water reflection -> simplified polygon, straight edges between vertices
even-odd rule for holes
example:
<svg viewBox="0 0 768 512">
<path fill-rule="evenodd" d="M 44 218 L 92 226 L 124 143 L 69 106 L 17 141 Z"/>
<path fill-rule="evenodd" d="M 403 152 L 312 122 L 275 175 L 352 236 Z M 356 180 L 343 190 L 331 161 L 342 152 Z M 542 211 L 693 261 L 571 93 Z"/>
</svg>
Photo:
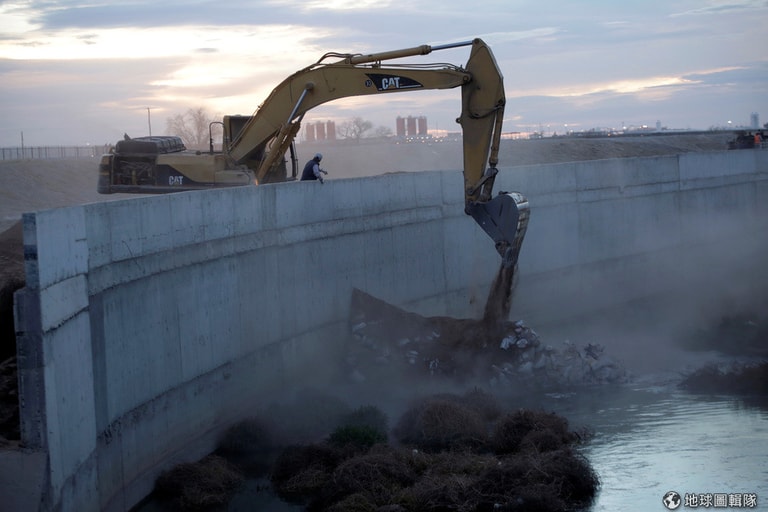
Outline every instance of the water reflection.
<svg viewBox="0 0 768 512">
<path fill-rule="evenodd" d="M 666 511 L 661 498 L 670 490 L 680 494 L 751 493 L 757 494 L 757 510 L 767 509 L 768 496 L 768 400 L 748 400 L 723 396 L 697 396 L 679 392 L 671 386 L 656 386 L 582 389 L 566 393 L 516 396 L 505 405 L 556 412 L 566 417 L 574 430 L 588 429 L 593 435 L 583 448 L 584 453 L 599 475 L 602 485 L 595 502 L 587 512 L 648 511 Z M 228 512 L 262 511 L 279 512 L 297 512 L 304 508 L 283 502 L 270 491 L 268 481 L 249 481 L 229 504 Z M 143 512 L 166 512 L 157 503 L 150 503 L 139 509 Z M 726 507 L 722 510 L 739 510 L 747 507 Z M 677 510 L 688 510 L 682 506 Z"/>
<path fill-rule="evenodd" d="M 768 411 L 765 403 L 744 401 L 736 398 L 716 396 L 704 397 L 650 388 L 578 391 L 569 395 L 551 395 L 544 398 L 538 405 L 566 416 L 574 427 L 588 426 L 595 435 L 585 448 L 585 454 L 601 477 L 602 488 L 591 512 L 604 512 L 622 510 L 666 510 L 660 501 L 666 492 L 673 490 L 681 494 L 757 493 L 759 506 L 768 500 Z"/>
</svg>

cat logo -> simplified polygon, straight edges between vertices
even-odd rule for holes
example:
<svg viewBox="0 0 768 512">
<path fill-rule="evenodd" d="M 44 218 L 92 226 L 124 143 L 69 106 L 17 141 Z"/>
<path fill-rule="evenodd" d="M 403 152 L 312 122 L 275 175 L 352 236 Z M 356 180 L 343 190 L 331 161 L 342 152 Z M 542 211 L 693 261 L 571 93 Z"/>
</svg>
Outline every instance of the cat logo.
<svg viewBox="0 0 768 512">
<path fill-rule="evenodd" d="M 404 77 L 395 75 L 389 75 L 370 73 L 366 75 L 370 79 L 365 81 L 366 88 L 375 85 L 378 91 L 382 92 L 387 91 L 422 88 L 422 84 L 408 77 Z"/>
<path fill-rule="evenodd" d="M 177 176 L 169 176 L 168 180 L 168 184 L 171 186 L 178 185 L 183 185 L 183 180 L 184 176 L 179 175 Z"/>
</svg>

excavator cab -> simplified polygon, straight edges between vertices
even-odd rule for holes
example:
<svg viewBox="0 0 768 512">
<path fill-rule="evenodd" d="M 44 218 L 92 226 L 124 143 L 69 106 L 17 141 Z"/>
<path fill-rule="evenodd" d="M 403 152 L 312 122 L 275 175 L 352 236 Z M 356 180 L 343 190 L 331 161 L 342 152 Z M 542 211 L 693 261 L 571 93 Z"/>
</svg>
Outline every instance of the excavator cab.
<svg viewBox="0 0 768 512">
<path fill-rule="evenodd" d="M 259 183 L 268 183 L 288 181 L 296 181 L 298 174 L 298 155 L 294 140 L 289 140 L 288 149 L 281 158 L 276 159 L 272 165 L 272 172 L 263 174 Z M 253 116 L 239 115 L 224 115 L 223 120 L 223 134 L 222 147 L 227 148 L 251 120 Z M 244 165 L 250 169 L 257 169 L 261 167 L 268 154 L 269 146 L 266 141 L 258 145 L 239 165 Z M 213 152 L 213 146 L 210 151 Z"/>
</svg>

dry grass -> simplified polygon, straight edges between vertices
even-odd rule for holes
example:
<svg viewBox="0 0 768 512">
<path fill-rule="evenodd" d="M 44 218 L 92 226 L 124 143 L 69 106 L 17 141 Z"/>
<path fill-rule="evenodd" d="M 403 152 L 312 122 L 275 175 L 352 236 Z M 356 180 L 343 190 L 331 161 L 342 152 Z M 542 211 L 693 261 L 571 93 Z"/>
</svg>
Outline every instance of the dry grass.
<svg viewBox="0 0 768 512">
<path fill-rule="evenodd" d="M 577 435 L 569 430 L 568 423 L 566 419 L 553 413 L 547 413 L 543 411 L 520 410 L 506 415 L 496 424 L 491 437 L 491 445 L 494 452 L 501 455 L 522 451 L 552 451 L 574 442 L 578 439 Z"/>
<path fill-rule="evenodd" d="M 267 473 L 273 461 L 275 454 L 275 444 L 271 430 L 261 419 L 253 417 L 242 421 L 235 425 L 226 432 L 217 449 L 216 454 L 222 456 L 244 473 L 254 476 L 261 476 Z"/>
<path fill-rule="evenodd" d="M 444 450 L 460 450 L 468 448 L 479 448 L 488 442 L 486 424 L 480 414 L 466 405 L 450 399 L 442 398 L 430 398 L 414 405 L 404 413 L 393 432 L 397 440 L 403 444 L 412 445 L 419 449 L 431 452 L 436 452 Z"/>
<path fill-rule="evenodd" d="M 383 510 L 400 511 L 461 511 L 496 510 L 553 512 L 588 505 L 598 490 L 599 480 L 589 464 L 572 446 L 580 437 L 569 431 L 566 419 L 550 413 L 522 410 L 503 414 L 491 395 L 475 390 L 464 395 L 440 394 L 415 401 L 401 417 L 393 431 L 393 436 L 401 445 L 374 444 L 370 449 L 352 451 L 329 442 L 314 445 L 289 447 L 279 458 L 273 470 L 272 480 L 280 495 L 303 504 L 311 511 Z"/>
<path fill-rule="evenodd" d="M 333 491 L 328 493 L 330 497 L 362 494 L 374 503 L 381 505 L 391 503 L 395 495 L 402 489 L 414 484 L 417 475 L 403 452 L 389 447 L 380 446 L 366 454 L 346 460 L 337 467 L 333 473 L 332 478 Z"/>
<path fill-rule="evenodd" d="M 181 464 L 160 475 L 155 484 L 155 495 L 162 500 L 171 502 L 175 509 L 181 511 L 207 511 L 225 505 L 244 480 L 241 474 L 224 459 L 215 455 L 211 455 L 198 462 Z"/>
<path fill-rule="evenodd" d="M 278 494 L 291 500 L 298 500 L 318 492 L 329 479 L 332 472 L 343 459 L 343 454 L 341 450 L 322 444 L 313 444 L 311 445 L 297 445 L 286 447 L 277 458 L 273 466 L 271 474 L 271 481 Z"/>
</svg>

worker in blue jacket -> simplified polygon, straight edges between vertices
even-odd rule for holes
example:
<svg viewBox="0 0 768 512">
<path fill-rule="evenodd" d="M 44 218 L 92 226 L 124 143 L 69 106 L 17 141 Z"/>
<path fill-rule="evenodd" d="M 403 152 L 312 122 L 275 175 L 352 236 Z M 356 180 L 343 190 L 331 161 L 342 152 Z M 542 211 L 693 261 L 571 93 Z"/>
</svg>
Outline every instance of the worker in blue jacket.
<svg viewBox="0 0 768 512">
<path fill-rule="evenodd" d="M 319 180 L 321 184 L 324 182 L 322 175 L 328 173 L 320 168 L 320 163 L 322 159 L 322 153 L 316 153 L 312 160 L 308 161 L 305 166 L 302 172 L 301 181 L 315 180 Z"/>
</svg>

